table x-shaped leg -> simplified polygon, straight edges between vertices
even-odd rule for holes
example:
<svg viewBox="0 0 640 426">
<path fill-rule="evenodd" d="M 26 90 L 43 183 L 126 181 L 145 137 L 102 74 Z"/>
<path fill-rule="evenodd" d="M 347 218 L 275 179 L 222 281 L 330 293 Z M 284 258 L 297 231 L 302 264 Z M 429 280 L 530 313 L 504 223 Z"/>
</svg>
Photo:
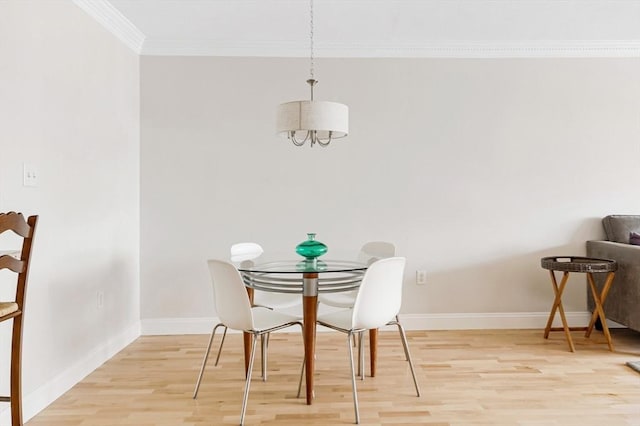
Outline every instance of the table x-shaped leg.
<svg viewBox="0 0 640 426">
<path fill-rule="evenodd" d="M 565 271 L 559 287 L 553 270 L 550 270 L 550 274 L 555 295 L 555 299 L 551 311 L 549 318 L 547 322 L 544 334 L 544 338 L 547 339 L 551 330 L 551 328 L 555 315 L 557 309 L 560 313 L 563 327 L 571 352 L 575 352 L 575 348 L 571 337 L 570 330 L 567 322 L 562 303 L 561 298 L 563 292 L 568 280 L 569 272 Z"/>
<path fill-rule="evenodd" d="M 595 307 L 585 334 L 585 337 L 589 337 L 592 331 L 597 318 L 599 317 L 602 325 L 603 331 L 609 347 L 610 351 L 614 351 L 610 333 L 608 328 L 604 312 L 603 305 L 606 299 L 615 275 L 615 272 L 608 272 L 603 288 L 599 295 L 593 278 L 592 273 L 588 273 L 587 276 L 589 284 L 595 303 Z"/>
</svg>

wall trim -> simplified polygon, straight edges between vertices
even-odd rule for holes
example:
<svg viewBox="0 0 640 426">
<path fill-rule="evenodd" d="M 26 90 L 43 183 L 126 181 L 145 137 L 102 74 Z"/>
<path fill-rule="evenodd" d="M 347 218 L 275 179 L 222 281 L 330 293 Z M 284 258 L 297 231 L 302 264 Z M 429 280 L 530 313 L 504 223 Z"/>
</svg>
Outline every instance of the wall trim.
<svg viewBox="0 0 640 426">
<path fill-rule="evenodd" d="M 136 321 L 135 323 L 93 350 L 77 362 L 48 381 L 30 393 L 23 395 L 23 416 L 25 422 L 32 418 L 100 366 L 139 337 L 141 329 L 140 322 Z M 10 408 L 8 404 L 4 404 L 0 413 L 0 425 L 10 424 Z"/>
<path fill-rule="evenodd" d="M 74 3 L 88 14 L 110 32 L 136 53 L 140 55 L 145 39 L 144 34 L 134 25 L 107 0 L 73 0 Z"/>
<path fill-rule="evenodd" d="M 577 58 L 600 57 L 640 57 L 640 40 L 525 40 L 511 41 L 489 40 L 478 41 L 472 40 L 402 43 L 392 43 L 387 40 L 382 39 L 360 44 L 348 43 L 316 44 L 316 57 L 357 58 Z M 149 39 L 107 0 L 72 0 L 77 5 L 135 52 L 141 55 L 160 56 L 219 56 L 242 57 L 298 57 L 305 58 L 309 55 L 307 47 L 298 43 L 275 41 L 253 41 L 247 42 L 224 40 L 173 40 Z"/>
<path fill-rule="evenodd" d="M 435 314 L 401 314 L 400 318 L 403 325 L 407 330 L 454 330 L 477 329 L 544 329 L 550 312 L 512 312 L 510 313 L 457 313 Z M 210 334 L 213 327 L 218 322 L 218 318 L 168 318 L 142 319 L 141 335 L 169 335 L 192 334 Z M 587 325 L 591 314 L 587 311 L 582 312 L 566 312 L 567 321 L 572 326 L 578 327 Z M 561 323 L 557 314 L 553 325 L 560 327 Z M 608 322 L 610 327 L 619 327 L 618 323 Z"/>
<path fill-rule="evenodd" d="M 506 313 L 474 313 L 410 314 L 401 315 L 400 319 L 404 327 L 409 330 L 462 330 L 485 329 L 544 329 L 549 316 L 549 312 L 510 312 Z M 587 325 L 590 319 L 590 312 L 566 312 L 567 321 L 572 326 L 578 327 Z M 557 314 L 553 326 L 563 326 Z"/>
<path fill-rule="evenodd" d="M 574 58 L 597 57 L 640 57 L 640 40 L 627 39 L 619 40 L 610 39 L 594 40 L 557 39 L 545 40 L 446 40 L 432 41 L 428 40 L 390 41 L 386 38 L 361 43 L 345 42 L 324 43 L 320 42 L 315 45 L 316 57 L 357 58 Z M 142 55 L 159 56 L 220 56 L 243 57 L 308 57 L 308 48 L 305 43 L 277 40 L 256 40 L 244 41 L 228 39 L 168 39 L 148 38 L 108 0 L 72 0 L 77 5 L 135 52 Z"/>
<path fill-rule="evenodd" d="M 489 40 L 485 41 L 431 42 L 408 44 L 394 44 L 382 40 L 364 44 L 317 44 L 315 51 L 317 57 L 355 58 L 541 58 L 640 57 L 640 41 L 616 40 L 587 40 L 563 41 L 559 40 L 541 41 L 519 41 L 509 42 Z M 202 40 L 159 40 L 147 39 L 140 53 L 144 55 L 157 56 L 219 56 L 242 57 L 296 57 L 307 58 L 308 49 L 277 41 L 249 42 Z"/>
<path fill-rule="evenodd" d="M 141 335 L 176 335 L 199 334 L 210 334 L 214 325 L 218 323 L 218 319 L 214 317 L 208 318 L 165 318 L 141 319 Z"/>
</svg>

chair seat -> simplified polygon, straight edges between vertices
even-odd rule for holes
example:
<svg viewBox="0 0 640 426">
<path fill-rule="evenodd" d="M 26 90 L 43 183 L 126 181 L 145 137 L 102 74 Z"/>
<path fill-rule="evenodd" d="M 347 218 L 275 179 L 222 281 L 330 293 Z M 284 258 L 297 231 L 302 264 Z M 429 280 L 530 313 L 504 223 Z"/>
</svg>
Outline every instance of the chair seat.
<svg viewBox="0 0 640 426">
<path fill-rule="evenodd" d="M 281 326 L 282 324 L 299 321 L 301 317 L 298 317 L 269 309 L 264 307 L 253 307 L 251 309 L 253 317 L 254 327 L 254 331 L 262 331 Z"/>
<path fill-rule="evenodd" d="M 322 315 L 318 317 L 318 323 L 325 323 L 333 326 L 347 331 L 353 328 L 353 309 L 346 309 Z"/>
<path fill-rule="evenodd" d="M 357 291 L 353 291 L 351 292 L 329 293 L 324 294 L 320 294 L 318 298 L 320 303 L 331 306 L 336 307 L 345 308 L 349 308 L 353 307 L 357 293 Z"/>
<path fill-rule="evenodd" d="M 298 306 L 301 306 L 301 302 L 302 300 L 299 294 L 289 294 L 270 292 L 255 290 L 253 300 L 254 305 L 255 305 L 277 309 L 286 309 Z"/>
<path fill-rule="evenodd" d="M 18 304 L 14 302 L 0 302 L 0 318 L 18 311 Z"/>
</svg>

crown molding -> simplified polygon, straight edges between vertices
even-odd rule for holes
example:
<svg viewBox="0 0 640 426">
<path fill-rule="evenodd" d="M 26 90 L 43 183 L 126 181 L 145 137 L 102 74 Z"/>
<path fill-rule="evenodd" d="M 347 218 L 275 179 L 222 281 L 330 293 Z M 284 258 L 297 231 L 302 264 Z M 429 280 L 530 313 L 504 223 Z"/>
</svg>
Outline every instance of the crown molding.
<svg viewBox="0 0 640 426">
<path fill-rule="evenodd" d="M 411 44 L 407 43 L 395 44 L 385 41 L 357 45 L 351 44 L 318 44 L 315 49 L 315 57 L 354 58 L 591 58 L 640 57 L 640 41 L 615 40 L 559 41 L 464 41 Z M 308 48 L 293 43 L 273 42 L 264 41 L 260 42 L 206 41 L 184 40 L 151 40 L 147 39 L 140 53 L 151 56 L 217 56 L 240 57 L 309 57 Z"/>
<path fill-rule="evenodd" d="M 73 0 L 74 3 L 83 10 L 131 49 L 138 54 L 141 54 L 145 38 L 144 34 L 133 24 L 107 0 Z"/>
<path fill-rule="evenodd" d="M 383 39 L 362 41 L 317 42 L 315 46 L 316 57 L 353 58 L 619 58 L 640 57 L 640 41 L 633 32 L 626 30 L 619 33 L 633 37 L 628 39 L 607 39 L 607 35 L 615 36 L 614 31 L 603 32 L 604 39 L 571 39 L 571 33 L 565 39 L 531 40 L 507 39 L 499 40 L 465 39 L 463 34 L 455 41 L 444 38 L 440 40 Z M 263 39 L 243 39 L 230 34 L 223 38 L 186 38 L 164 39 L 146 36 L 108 0 L 72 0 L 77 5 L 135 52 L 141 55 L 156 56 L 217 56 L 240 57 L 292 57 L 307 58 L 309 54 L 307 42 L 286 40 L 267 36 Z M 337 2 L 325 0 L 330 5 L 359 4 L 362 0 L 341 0 Z M 220 5 L 231 7 L 241 0 L 215 0 Z M 406 5 L 424 5 L 423 0 L 397 0 Z M 286 3 L 297 4 L 298 0 L 271 0 L 271 3 Z M 519 0 L 523 6 L 539 5 L 531 0 Z M 175 7 L 191 0 L 168 1 L 162 4 L 173 3 Z M 254 3 L 258 4 L 257 0 L 242 0 L 246 3 L 244 9 Z M 381 5 L 387 4 L 390 0 L 366 0 L 376 2 Z M 540 4 L 549 6 L 557 3 L 542 0 Z M 602 6 L 605 2 L 593 0 L 590 4 Z M 581 32 L 576 29 L 572 35 L 576 36 Z M 518 18 L 517 14 L 511 18 Z"/>
</svg>

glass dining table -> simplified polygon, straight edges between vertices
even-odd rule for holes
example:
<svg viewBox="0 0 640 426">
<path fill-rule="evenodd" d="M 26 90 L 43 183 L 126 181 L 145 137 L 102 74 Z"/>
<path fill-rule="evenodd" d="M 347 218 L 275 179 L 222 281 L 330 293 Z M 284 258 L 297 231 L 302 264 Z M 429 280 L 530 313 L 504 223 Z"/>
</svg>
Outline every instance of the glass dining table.
<svg viewBox="0 0 640 426">
<path fill-rule="evenodd" d="M 253 300 L 253 289 L 270 292 L 301 294 L 303 313 L 303 334 L 305 353 L 305 369 L 306 403 L 311 406 L 314 393 L 314 370 L 318 293 L 325 293 L 350 291 L 358 288 L 367 268 L 366 264 L 351 261 L 331 260 L 303 260 L 297 259 L 259 263 L 247 265 L 243 264 L 238 268 L 242 275 L 250 300 Z M 371 368 L 374 374 L 375 355 L 377 344 L 377 330 L 371 330 L 370 334 Z M 247 369 L 250 349 L 250 337 L 245 336 L 244 346 L 245 356 L 245 366 Z"/>
</svg>

